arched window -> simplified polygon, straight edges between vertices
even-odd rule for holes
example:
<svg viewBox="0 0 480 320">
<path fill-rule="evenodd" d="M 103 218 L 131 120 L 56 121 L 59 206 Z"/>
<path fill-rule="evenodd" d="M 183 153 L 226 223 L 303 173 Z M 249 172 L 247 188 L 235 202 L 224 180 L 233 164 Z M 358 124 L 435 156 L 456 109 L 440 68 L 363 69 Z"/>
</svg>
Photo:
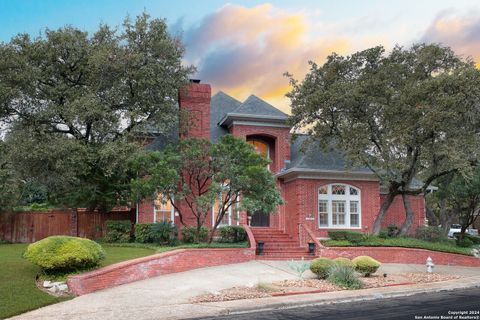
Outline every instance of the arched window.
<svg viewBox="0 0 480 320">
<path fill-rule="evenodd" d="M 154 221 L 152 222 L 156 223 L 159 221 L 170 221 L 174 222 L 174 211 L 175 211 L 173 206 L 169 199 L 162 194 L 161 193 L 157 193 L 156 195 L 156 199 L 154 201 Z"/>
<path fill-rule="evenodd" d="M 361 223 L 360 191 L 358 188 L 344 184 L 328 184 L 320 187 L 318 191 L 318 223 L 320 228 L 361 228 Z"/>
<path fill-rule="evenodd" d="M 252 144 L 256 152 L 264 156 L 265 158 L 270 160 L 270 151 L 269 144 L 266 142 L 258 139 L 252 138 L 248 138 L 247 141 L 247 143 Z M 268 165 L 269 170 L 270 169 L 270 165 Z"/>
</svg>

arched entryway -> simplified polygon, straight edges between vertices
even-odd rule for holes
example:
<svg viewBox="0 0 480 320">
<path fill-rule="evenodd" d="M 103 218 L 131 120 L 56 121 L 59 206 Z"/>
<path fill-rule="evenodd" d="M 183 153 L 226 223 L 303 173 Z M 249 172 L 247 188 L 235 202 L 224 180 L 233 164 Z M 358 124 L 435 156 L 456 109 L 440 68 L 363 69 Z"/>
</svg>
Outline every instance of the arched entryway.
<svg viewBox="0 0 480 320">
<path fill-rule="evenodd" d="M 275 145 L 275 141 L 271 138 L 259 136 L 247 136 L 247 142 L 254 146 L 256 152 L 262 155 L 266 158 L 270 160 L 272 159 L 273 150 Z M 261 211 L 257 211 L 252 214 L 248 213 L 251 215 L 251 227 L 270 227 L 270 215 L 265 213 Z M 271 170 L 270 164 L 268 169 Z"/>
</svg>

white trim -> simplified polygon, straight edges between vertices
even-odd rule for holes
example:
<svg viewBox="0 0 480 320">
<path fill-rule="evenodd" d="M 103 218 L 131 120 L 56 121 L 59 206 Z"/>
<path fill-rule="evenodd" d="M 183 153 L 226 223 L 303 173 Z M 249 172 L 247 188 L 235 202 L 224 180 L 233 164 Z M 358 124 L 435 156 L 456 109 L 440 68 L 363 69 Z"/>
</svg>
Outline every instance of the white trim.
<svg viewBox="0 0 480 320">
<path fill-rule="evenodd" d="M 361 191 L 359 188 L 349 184 L 339 183 L 331 183 L 329 184 L 320 186 L 317 190 L 317 197 L 316 201 L 317 211 L 317 228 L 322 229 L 362 229 Z M 333 201 L 344 201 L 344 224 L 333 224 Z M 320 221 L 319 202 L 322 200 L 327 201 L 328 226 L 324 226 L 320 225 Z M 358 202 L 357 208 L 358 220 L 358 226 L 351 226 L 351 202 L 355 201 Z M 345 187 L 345 195 L 338 195 L 332 194 L 332 185 L 339 185 Z M 319 194 L 319 189 L 327 185 L 327 194 Z M 358 195 L 350 195 L 350 188 L 357 190 Z"/>
<path fill-rule="evenodd" d="M 374 181 L 380 181 L 372 172 L 352 172 L 348 171 L 328 170 L 313 169 L 301 168 L 291 168 L 284 171 L 282 171 L 276 174 L 275 177 L 282 178 L 285 182 L 289 182 L 298 179 L 326 179 L 349 180 Z"/>
<path fill-rule="evenodd" d="M 155 195 L 155 200 L 154 198 L 153 202 L 154 216 L 153 223 L 157 223 L 157 218 L 156 205 L 155 203 L 157 195 Z"/>
<path fill-rule="evenodd" d="M 138 222 L 139 216 L 139 202 L 137 202 L 136 205 L 136 224 L 140 223 Z"/>
<path fill-rule="evenodd" d="M 235 120 L 227 127 L 230 128 L 235 125 L 246 125 L 255 126 L 274 127 L 287 128 L 291 128 L 289 125 L 279 124 L 265 122 L 247 121 L 241 121 Z"/>
</svg>

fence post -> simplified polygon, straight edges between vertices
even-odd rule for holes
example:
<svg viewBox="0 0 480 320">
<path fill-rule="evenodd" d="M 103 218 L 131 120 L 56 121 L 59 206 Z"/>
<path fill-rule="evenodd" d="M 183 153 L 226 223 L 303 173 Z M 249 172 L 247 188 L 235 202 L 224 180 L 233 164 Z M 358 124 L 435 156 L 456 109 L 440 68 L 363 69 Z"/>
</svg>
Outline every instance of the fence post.
<svg viewBox="0 0 480 320">
<path fill-rule="evenodd" d="M 70 235 L 76 237 L 78 236 L 78 215 L 77 208 L 72 208 L 70 211 Z"/>
</svg>

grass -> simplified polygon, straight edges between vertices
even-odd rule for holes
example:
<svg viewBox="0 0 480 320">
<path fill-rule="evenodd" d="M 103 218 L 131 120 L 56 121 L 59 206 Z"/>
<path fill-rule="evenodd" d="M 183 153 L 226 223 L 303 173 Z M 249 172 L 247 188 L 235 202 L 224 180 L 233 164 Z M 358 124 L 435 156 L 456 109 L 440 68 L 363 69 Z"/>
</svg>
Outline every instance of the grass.
<svg viewBox="0 0 480 320">
<path fill-rule="evenodd" d="M 54 297 L 40 290 L 36 287 L 35 280 L 36 276 L 42 273 L 40 269 L 22 257 L 23 253 L 29 244 L 0 244 L 0 319 L 2 319 L 51 304 L 70 299 Z M 215 242 L 211 244 L 182 244 L 178 246 L 162 246 L 149 244 L 131 243 L 101 243 L 106 252 L 106 258 L 101 262 L 100 267 L 102 267 L 123 261 L 137 258 L 157 253 L 183 248 L 239 248 L 248 247 L 248 242 L 234 243 L 236 244 Z M 50 275 L 47 277 L 58 280 L 63 280 L 70 274 L 64 274 Z"/>
<path fill-rule="evenodd" d="M 438 242 L 429 241 L 406 237 L 391 238 L 385 239 L 371 236 L 357 243 L 353 243 L 347 240 L 325 240 L 320 242 L 326 246 L 337 247 L 352 246 L 391 247 L 395 247 L 418 248 L 450 253 L 454 253 L 466 255 L 473 255 L 472 248 L 464 248 L 456 246 L 455 241 L 453 240 L 449 240 Z"/>
<path fill-rule="evenodd" d="M 28 244 L 0 244 L 0 295 L 1 299 L 0 308 L 0 319 L 5 318 L 44 306 L 69 299 L 70 298 L 57 298 L 43 292 L 36 287 L 35 281 L 36 275 L 42 271 L 39 268 L 23 258 L 22 255 Z M 103 245 L 106 252 L 106 258 L 102 261 L 101 266 L 104 266 L 122 261 L 149 255 L 155 253 L 155 251 L 147 248 L 140 248 L 118 247 Z"/>
</svg>

